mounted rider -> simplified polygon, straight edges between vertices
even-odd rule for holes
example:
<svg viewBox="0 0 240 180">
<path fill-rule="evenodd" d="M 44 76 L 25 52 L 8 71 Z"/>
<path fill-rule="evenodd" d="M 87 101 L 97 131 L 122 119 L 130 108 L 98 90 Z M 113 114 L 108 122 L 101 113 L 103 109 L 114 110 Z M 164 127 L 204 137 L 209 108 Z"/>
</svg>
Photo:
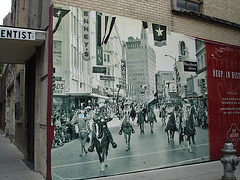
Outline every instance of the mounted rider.
<svg viewBox="0 0 240 180">
<path fill-rule="evenodd" d="M 107 112 L 107 108 L 106 108 L 105 104 L 101 103 L 93 116 L 93 122 L 94 120 L 92 127 L 93 125 L 92 139 L 90 147 L 88 149 L 89 152 L 92 152 L 94 147 L 93 145 L 93 141 L 96 136 L 97 129 L 96 125 L 98 125 L 98 136 L 97 138 L 99 139 L 103 137 L 103 130 L 109 138 L 110 142 L 111 143 L 113 148 L 116 148 L 117 146 L 117 145 L 114 141 L 111 132 L 110 132 L 108 127 L 107 124 L 109 122 L 113 119 Z"/>
<path fill-rule="evenodd" d="M 131 116 L 131 111 L 129 107 L 129 104 L 125 104 L 123 108 L 123 119 L 119 133 L 119 135 L 121 135 L 124 128 L 126 129 L 124 130 L 128 129 L 131 130 L 132 133 L 135 133 L 135 131 L 133 127 L 131 122 L 130 121 L 129 117 Z"/>
</svg>

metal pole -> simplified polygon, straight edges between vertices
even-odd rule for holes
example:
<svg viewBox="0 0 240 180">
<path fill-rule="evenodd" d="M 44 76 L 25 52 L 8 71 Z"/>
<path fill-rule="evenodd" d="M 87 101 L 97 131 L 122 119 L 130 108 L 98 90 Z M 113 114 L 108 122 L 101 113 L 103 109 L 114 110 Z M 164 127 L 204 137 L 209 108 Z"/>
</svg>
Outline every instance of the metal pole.
<svg viewBox="0 0 240 180">
<path fill-rule="evenodd" d="M 175 74 L 176 78 L 175 76 L 176 80 L 174 81 L 176 81 L 176 85 L 177 95 L 177 102 L 179 98 L 178 82 L 177 79 L 177 71 L 176 58 L 175 58 L 170 55 L 165 55 L 165 57 L 169 57 L 173 59 L 174 60 L 175 68 L 174 66 L 175 70 Z"/>
<path fill-rule="evenodd" d="M 113 106 L 115 110 L 114 103 L 114 86 L 115 78 L 114 73 L 115 65 L 113 65 Z"/>
</svg>

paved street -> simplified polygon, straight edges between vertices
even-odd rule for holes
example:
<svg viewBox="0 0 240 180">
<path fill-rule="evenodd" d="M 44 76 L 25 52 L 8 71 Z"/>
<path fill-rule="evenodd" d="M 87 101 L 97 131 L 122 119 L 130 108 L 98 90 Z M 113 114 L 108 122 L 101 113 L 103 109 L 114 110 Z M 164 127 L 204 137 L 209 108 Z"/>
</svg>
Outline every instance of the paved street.
<svg viewBox="0 0 240 180">
<path fill-rule="evenodd" d="M 62 179 L 75 179 L 92 178 L 100 176 L 105 176 L 113 174 L 119 174 L 123 173 L 164 167 L 174 166 L 184 164 L 207 161 L 209 160 L 208 143 L 208 129 L 196 128 L 197 132 L 196 139 L 196 146 L 191 154 L 187 149 L 184 151 L 178 142 L 178 133 L 175 133 L 175 145 L 168 144 L 166 135 L 164 131 L 165 126 L 162 126 L 159 120 L 154 126 L 154 133 L 150 132 L 149 122 L 145 124 L 145 135 L 139 133 L 139 126 L 135 125 L 134 126 L 136 132 L 132 135 L 131 142 L 131 147 L 130 151 L 125 151 L 126 147 L 124 137 L 123 135 L 118 135 L 120 121 L 115 119 L 111 123 L 110 130 L 118 146 L 115 150 L 110 146 L 109 156 L 107 161 L 108 165 L 106 168 L 104 173 L 100 173 L 100 165 L 97 153 L 95 152 L 89 153 L 85 156 L 79 158 L 79 140 L 74 140 L 66 144 L 62 147 L 56 148 L 52 150 L 52 176 L 53 180 Z M 86 146 L 88 149 L 89 145 L 87 142 Z"/>
</svg>

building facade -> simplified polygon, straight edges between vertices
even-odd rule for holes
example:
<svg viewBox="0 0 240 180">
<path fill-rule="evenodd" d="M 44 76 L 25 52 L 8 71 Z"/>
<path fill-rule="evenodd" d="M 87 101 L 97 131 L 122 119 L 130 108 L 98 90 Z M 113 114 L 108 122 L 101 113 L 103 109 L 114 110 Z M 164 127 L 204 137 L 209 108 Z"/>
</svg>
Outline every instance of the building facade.
<svg viewBox="0 0 240 180">
<path fill-rule="evenodd" d="M 148 38 L 146 30 L 142 27 L 141 34 L 141 39 L 130 37 L 129 37 L 127 42 L 126 43 L 126 64 L 127 72 L 128 84 L 132 85 L 133 91 L 133 100 L 146 102 L 153 96 L 155 88 L 155 82 L 156 60 L 156 56 L 154 50 L 150 46 L 148 42 Z"/>
</svg>

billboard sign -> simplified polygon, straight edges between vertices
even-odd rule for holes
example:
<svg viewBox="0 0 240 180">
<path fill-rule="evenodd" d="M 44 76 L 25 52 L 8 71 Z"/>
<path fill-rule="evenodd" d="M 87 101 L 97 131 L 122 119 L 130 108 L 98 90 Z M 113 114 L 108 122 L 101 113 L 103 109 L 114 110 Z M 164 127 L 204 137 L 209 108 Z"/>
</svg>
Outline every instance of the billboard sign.
<svg viewBox="0 0 240 180">
<path fill-rule="evenodd" d="M 96 66 L 94 66 L 93 69 L 93 73 L 106 73 L 106 67 Z"/>
<path fill-rule="evenodd" d="M 185 61 L 184 62 L 184 71 L 198 72 L 197 71 L 197 62 Z"/>
</svg>

